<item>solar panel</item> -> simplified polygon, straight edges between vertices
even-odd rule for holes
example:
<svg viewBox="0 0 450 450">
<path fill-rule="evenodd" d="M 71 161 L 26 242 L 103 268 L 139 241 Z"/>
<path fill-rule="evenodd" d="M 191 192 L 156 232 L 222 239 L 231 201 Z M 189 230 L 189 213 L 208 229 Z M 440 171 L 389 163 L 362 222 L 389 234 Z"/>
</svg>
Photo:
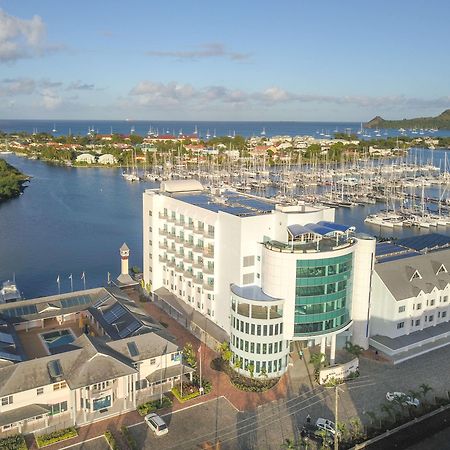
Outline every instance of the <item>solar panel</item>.
<svg viewBox="0 0 450 450">
<path fill-rule="evenodd" d="M 409 250 L 410 249 L 388 242 L 384 242 L 382 243 L 378 243 L 376 246 L 376 255 L 377 257 L 394 253 L 404 252 Z"/>
<path fill-rule="evenodd" d="M 6 343 L 9 344 L 14 344 L 14 341 L 11 335 L 3 332 L 0 332 L 0 342 Z"/>
<path fill-rule="evenodd" d="M 110 298 L 110 294 L 108 293 L 107 293 L 103 295 L 92 305 L 96 308 L 100 306 L 103 303 Z"/>
<path fill-rule="evenodd" d="M 125 329 L 119 332 L 119 336 L 122 338 L 124 338 L 130 335 L 140 328 L 142 325 L 138 321 L 134 321 L 128 325 Z"/>
<path fill-rule="evenodd" d="M 377 262 L 378 264 L 393 261 L 420 255 L 420 252 L 410 251 L 409 252 L 403 253 L 396 255 L 388 256 L 378 259 Z"/>
<path fill-rule="evenodd" d="M 0 351 L 0 359 L 5 359 L 7 360 L 19 362 L 23 360 L 22 356 L 3 351 Z"/>
<path fill-rule="evenodd" d="M 19 317 L 27 315 L 36 314 L 37 314 L 37 310 L 36 305 L 27 305 L 29 306 L 18 307 L 7 309 L 0 313 L 9 317 Z"/>
<path fill-rule="evenodd" d="M 104 316 L 103 316 L 105 321 L 109 324 L 113 323 L 115 321 L 126 313 L 126 311 L 118 302 L 117 304 L 113 306 L 110 310 L 106 312 Z"/>
<path fill-rule="evenodd" d="M 139 355 L 139 351 L 138 350 L 135 342 L 128 342 L 127 345 L 129 352 L 132 357 L 138 356 Z"/>
<path fill-rule="evenodd" d="M 414 236 L 397 240 L 397 244 L 416 250 L 421 251 L 425 249 L 430 249 L 438 247 L 442 247 L 450 245 L 450 237 L 442 234 L 436 233 L 432 233 L 426 235 Z"/>
</svg>

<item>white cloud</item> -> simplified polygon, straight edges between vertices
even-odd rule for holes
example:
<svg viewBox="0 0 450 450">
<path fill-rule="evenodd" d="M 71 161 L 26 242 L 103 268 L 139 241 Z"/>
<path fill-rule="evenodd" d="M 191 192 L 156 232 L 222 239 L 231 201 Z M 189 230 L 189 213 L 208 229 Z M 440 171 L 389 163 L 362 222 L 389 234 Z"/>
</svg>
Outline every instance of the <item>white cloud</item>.
<svg viewBox="0 0 450 450">
<path fill-rule="evenodd" d="M 94 84 L 84 83 L 79 80 L 73 82 L 68 85 L 67 90 L 93 90 L 95 89 L 95 85 Z"/>
<path fill-rule="evenodd" d="M 36 82 L 32 79 L 27 78 L 23 78 L 11 79 L 6 78 L 0 81 L 0 97 L 14 96 L 21 95 L 27 95 L 32 94 L 35 90 L 36 86 Z"/>
<path fill-rule="evenodd" d="M 62 97 L 54 90 L 50 88 L 45 88 L 40 91 L 41 103 L 42 105 L 45 109 L 52 110 L 56 109 L 62 105 L 64 101 Z"/>
<path fill-rule="evenodd" d="M 156 57 L 166 57 L 183 60 L 192 60 L 210 58 L 216 58 L 220 57 L 238 61 L 247 59 L 251 56 L 247 53 L 236 52 L 228 50 L 222 43 L 207 43 L 198 46 L 191 50 L 163 51 L 158 51 L 152 50 L 146 52 L 146 55 Z"/>
<path fill-rule="evenodd" d="M 27 58 L 42 54 L 49 51 L 57 49 L 57 46 L 47 46 L 45 42 L 46 36 L 46 27 L 41 17 L 35 14 L 31 19 L 22 19 L 8 14 L 2 9 L 0 9 L 0 62 L 11 62 L 23 58 Z"/>
</svg>

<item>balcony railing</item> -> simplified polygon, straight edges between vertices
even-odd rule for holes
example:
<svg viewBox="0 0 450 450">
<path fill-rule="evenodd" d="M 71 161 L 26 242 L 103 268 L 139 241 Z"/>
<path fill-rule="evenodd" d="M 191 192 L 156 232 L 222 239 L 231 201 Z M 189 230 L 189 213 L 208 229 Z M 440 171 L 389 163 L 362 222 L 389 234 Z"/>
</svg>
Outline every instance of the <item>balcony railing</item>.
<svg viewBox="0 0 450 450">
<path fill-rule="evenodd" d="M 188 271 L 184 271 L 183 274 L 184 277 L 187 278 L 191 278 L 191 280 L 194 276 L 192 272 Z"/>
<path fill-rule="evenodd" d="M 203 285 L 203 289 L 209 291 L 214 291 L 214 285 L 208 283 L 204 283 Z"/>
<path fill-rule="evenodd" d="M 203 269 L 203 273 L 208 274 L 214 274 L 214 267 L 212 267 L 204 266 Z"/>
</svg>

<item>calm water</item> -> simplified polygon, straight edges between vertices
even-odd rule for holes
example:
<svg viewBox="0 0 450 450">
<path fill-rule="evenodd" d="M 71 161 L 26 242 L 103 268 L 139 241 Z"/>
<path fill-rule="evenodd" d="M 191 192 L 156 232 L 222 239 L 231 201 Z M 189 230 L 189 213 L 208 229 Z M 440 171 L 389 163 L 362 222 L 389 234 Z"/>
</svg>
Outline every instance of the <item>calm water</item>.
<svg viewBox="0 0 450 450">
<path fill-rule="evenodd" d="M 15 273 L 18 286 L 27 298 L 58 293 L 56 279 L 60 275 L 62 293 L 70 290 L 69 274 L 73 273 L 74 289 L 82 289 L 81 273 L 85 271 L 87 288 L 106 284 L 108 271 L 115 278 L 120 272 L 119 248 L 125 241 L 131 249 L 130 266 L 136 265 L 142 268 L 142 193 L 146 188 L 155 187 L 151 182 L 127 183 L 121 178 L 121 169 L 71 168 L 52 166 L 45 163 L 8 155 L 2 157 L 25 173 L 34 177 L 22 196 L 0 205 L 0 281 L 8 279 Z M 382 209 L 382 204 L 370 206 L 336 210 L 336 221 L 354 225 L 361 231 L 374 235 L 392 236 L 393 231 L 365 226 L 363 222 L 367 214 Z M 395 230 L 395 236 L 419 234 L 418 230 L 411 229 L 403 230 Z M 444 233 L 450 233 L 450 227 L 437 230 Z"/>
<path fill-rule="evenodd" d="M 70 133 L 74 135 L 86 135 L 89 129 L 94 129 L 97 133 L 104 134 L 114 133 L 129 134 L 132 127 L 138 135 L 146 135 L 150 129 L 163 133 L 177 134 L 181 131 L 185 134 L 192 134 L 197 127 L 199 135 L 204 138 L 209 130 L 209 135 L 226 136 L 235 134 L 247 137 L 258 135 L 264 130 L 267 136 L 282 135 L 308 135 L 320 137 L 320 133 L 333 135 L 335 131 L 344 132 L 349 131 L 353 133 L 361 129 L 361 122 L 247 122 L 241 121 L 237 122 L 189 121 L 113 121 L 83 120 L 73 121 L 61 120 L 57 121 L 43 120 L 0 120 L 0 130 L 10 133 L 22 131 L 29 133 L 34 131 L 52 133 L 52 129 L 56 129 L 55 135 L 66 135 Z M 382 137 L 391 136 L 400 136 L 398 130 L 381 130 Z M 440 130 L 437 132 L 424 134 L 439 136 L 450 136 L 450 130 Z M 409 135 L 413 137 L 423 137 L 418 134 L 414 135 Z M 368 132 L 373 136 L 373 131 Z"/>
</svg>

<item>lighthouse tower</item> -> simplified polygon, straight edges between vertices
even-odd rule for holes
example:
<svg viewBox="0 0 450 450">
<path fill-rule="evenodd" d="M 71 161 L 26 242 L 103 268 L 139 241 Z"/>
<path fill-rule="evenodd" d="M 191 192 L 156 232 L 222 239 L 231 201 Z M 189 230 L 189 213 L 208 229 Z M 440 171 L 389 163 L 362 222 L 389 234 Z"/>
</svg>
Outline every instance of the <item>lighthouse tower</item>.
<svg viewBox="0 0 450 450">
<path fill-rule="evenodd" d="M 122 285 L 134 284 L 136 283 L 129 274 L 129 260 L 130 250 L 128 246 L 124 243 L 120 249 L 121 265 L 121 273 L 117 279 L 118 282 Z"/>
</svg>

